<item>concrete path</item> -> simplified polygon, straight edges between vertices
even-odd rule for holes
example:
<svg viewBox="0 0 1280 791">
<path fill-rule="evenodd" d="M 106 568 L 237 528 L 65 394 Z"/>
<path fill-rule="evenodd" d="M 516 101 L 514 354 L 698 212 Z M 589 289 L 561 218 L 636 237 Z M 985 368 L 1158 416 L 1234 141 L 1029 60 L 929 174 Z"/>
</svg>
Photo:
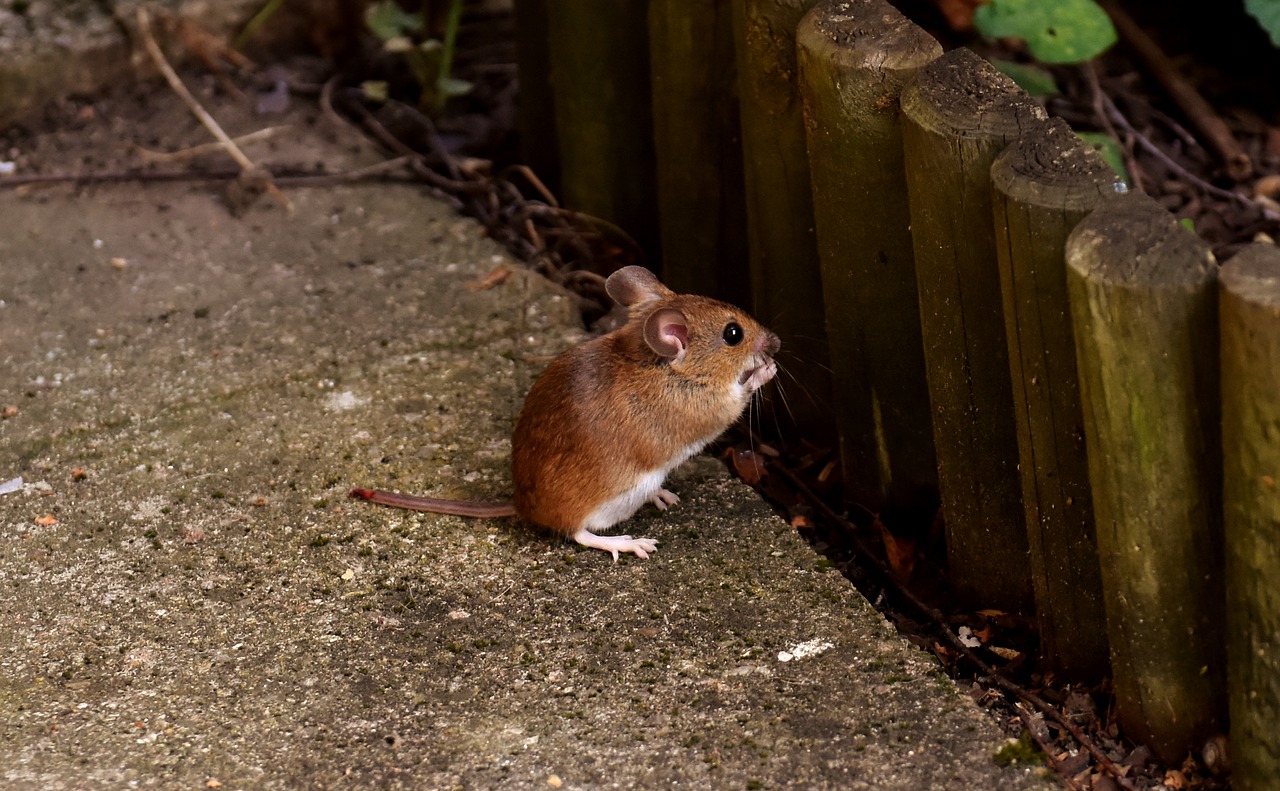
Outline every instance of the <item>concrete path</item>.
<svg viewBox="0 0 1280 791">
<path fill-rule="evenodd" d="M 630 529 L 662 542 L 648 562 L 577 548 L 518 524 L 396 512 L 346 500 L 352 484 L 461 497 L 495 497 L 507 493 L 509 436 L 522 392 L 551 355 L 583 337 L 570 297 L 519 271 L 496 289 L 472 290 L 496 265 L 516 266 L 470 222 L 415 187 L 380 185 L 291 191 L 293 218 L 264 199 L 238 220 L 227 212 L 215 186 L 172 184 L 0 191 L 0 483 L 22 476 L 22 489 L 0 496 L 0 786 L 7 789 L 190 788 L 256 789 L 657 788 L 1026 789 L 1044 784 L 1030 769 L 998 769 L 999 730 L 926 656 L 907 645 L 849 584 L 713 459 L 694 459 L 670 483 L 683 501 L 664 515 L 646 507 Z M 18 161 L 46 169 L 124 154 L 120 106 L 83 128 L 29 143 Z M 317 117 L 295 117 L 288 150 L 338 168 L 372 161 L 361 140 Z M 161 91 L 134 117 L 168 148 L 201 141 L 176 100 Z M 214 109 L 236 126 L 235 107 Z"/>
</svg>

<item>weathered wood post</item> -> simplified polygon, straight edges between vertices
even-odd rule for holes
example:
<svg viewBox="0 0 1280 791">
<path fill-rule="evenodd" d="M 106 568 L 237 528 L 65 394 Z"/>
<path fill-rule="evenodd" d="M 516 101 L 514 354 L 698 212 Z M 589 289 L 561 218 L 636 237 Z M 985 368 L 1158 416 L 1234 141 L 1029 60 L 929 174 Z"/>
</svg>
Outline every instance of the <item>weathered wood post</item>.
<svg viewBox="0 0 1280 791">
<path fill-rule="evenodd" d="M 660 228 L 664 282 L 676 291 L 714 296 L 744 307 L 750 307 L 750 281 L 746 237 L 746 209 L 743 194 L 743 165 L 730 0 L 650 0 L 649 29 Z"/>
<path fill-rule="evenodd" d="M 991 171 L 997 250 L 1017 428 L 1022 487 L 1041 647 L 1049 668 L 1076 679 L 1100 678 L 1107 670 L 1108 648 L 1073 337 L 1067 298 L 1064 250 L 1067 235 L 1101 198 L 1116 191 L 1116 176 L 1093 150 L 1078 140 L 1061 118 L 1033 126 L 996 159 Z"/>
<path fill-rule="evenodd" d="M 830 373 L 819 261 L 815 239 L 810 175 L 796 74 L 795 31 L 800 18 L 815 0 L 732 0 L 742 133 L 753 310 L 755 317 L 776 331 L 783 341 L 782 360 L 788 374 L 778 377 L 786 395 L 786 407 L 776 407 L 768 421 L 778 421 L 786 435 L 796 434 L 792 421 L 814 437 L 832 428 Z"/>
<path fill-rule="evenodd" d="M 555 128 L 554 98 L 550 77 L 550 53 L 547 0 L 519 0 L 514 5 L 516 51 L 519 82 L 518 104 L 521 160 L 530 167 L 553 192 L 559 193 L 559 154 Z"/>
<path fill-rule="evenodd" d="M 937 480 L 924 367 L 898 102 L 901 87 L 922 67 L 941 54 L 940 44 L 883 0 L 822 0 L 801 19 L 796 39 L 831 358 L 847 495 L 875 512 L 913 506 L 923 498 L 934 502 Z"/>
<path fill-rule="evenodd" d="M 1077 351 L 1088 457 L 1118 717 L 1127 736 L 1150 746 L 1165 762 L 1177 763 L 1225 726 L 1226 712 L 1223 587 L 1221 567 L 1221 465 L 1216 264 L 1208 244 L 1180 226 L 1170 213 L 1141 192 L 1110 197 L 1074 229 L 1066 244 L 1067 274 Z"/>
<path fill-rule="evenodd" d="M 1273 789 L 1280 774 L 1280 597 L 1280 494 L 1276 489 L 1280 474 L 1280 248 L 1256 242 L 1227 261 L 1220 274 L 1221 360 L 1224 472 L 1225 558 L 1229 703 L 1231 728 L 1232 787 L 1238 791 Z"/>
<path fill-rule="evenodd" d="M 658 248 L 656 192 L 647 26 L 648 0 L 557 0 L 547 3 L 551 73 L 564 203 L 569 207 L 612 222 L 632 237 L 656 267 Z"/>
<path fill-rule="evenodd" d="M 1011 81 L 971 50 L 953 49 L 924 68 L 904 89 L 901 98 L 904 150 L 924 350 L 952 587 L 970 605 L 1031 614 L 1033 601 L 1009 367 L 991 203 L 990 168 L 996 156 L 1034 120 L 1046 118 L 1043 109 Z"/>
</svg>

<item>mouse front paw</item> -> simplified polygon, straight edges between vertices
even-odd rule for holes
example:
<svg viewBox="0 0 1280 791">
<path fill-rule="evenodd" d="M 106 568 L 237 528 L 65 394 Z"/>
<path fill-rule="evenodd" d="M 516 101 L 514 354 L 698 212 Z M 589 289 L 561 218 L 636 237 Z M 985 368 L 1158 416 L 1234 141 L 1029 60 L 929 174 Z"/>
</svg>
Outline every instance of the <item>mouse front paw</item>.
<svg viewBox="0 0 1280 791">
<path fill-rule="evenodd" d="M 651 503 L 660 510 L 665 510 L 669 507 L 678 503 L 681 499 L 674 493 L 665 489 L 660 489 L 650 499 Z"/>
<path fill-rule="evenodd" d="M 573 539 L 578 543 L 584 546 L 603 550 L 611 553 L 616 563 L 620 553 L 632 553 L 643 559 L 647 559 L 649 553 L 654 552 L 657 546 L 657 540 L 645 538 L 633 538 L 629 535 L 617 536 L 599 536 L 583 528 L 573 535 Z"/>
</svg>

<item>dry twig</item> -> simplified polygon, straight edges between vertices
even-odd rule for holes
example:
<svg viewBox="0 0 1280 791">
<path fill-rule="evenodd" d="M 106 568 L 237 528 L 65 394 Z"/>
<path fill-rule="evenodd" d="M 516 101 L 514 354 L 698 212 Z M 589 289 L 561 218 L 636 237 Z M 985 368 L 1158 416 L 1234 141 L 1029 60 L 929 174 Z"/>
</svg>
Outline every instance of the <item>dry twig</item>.
<svg viewBox="0 0 1280 791">
<path fill-rule="evenodd" d="M 144 45 L 153 61 L 171 87 L 179 96 L 246 174 L 267 175 L 265 185 L 268 192 L 292 215 L 293 209 L 292 203 L 270 180 L 270 176 L 260 169 L 246 156 L 186 87 L 165 57 L 151 31 L 150 16 L 145 6 L 139 6 L 137 10 L 137 20 Z"/>
<path fill-rule="evenodd" d="M 222 151 L 225 147 L 220 143 L 206 143 L 172 152 L 165 152 L 155 151 L 139 146 L 133 146 L 145 160 L 158 162 L 180 162 L 201 156 L 208 153 Z M 274 135 L 291 127 L 285 126 L 264 128 L 248 134 L 232 138 L 238 145 L 270 138 Z"/>
<path fill-rule="evenodd" d="M 1190 123 L 1207 138 L 1210 146 L 1224 162 L 1228 175 L 1239 182 L 1251 176 L 1253 168 L 1251 160 L 1226 124 L 1207 101 L 1177 70 L 1156 42 L 1122 9 L 1112 0 L 1104 0 L 1103 4 L 1119 33 L 1131 47 L 1151 75 L 1186 114 Z"/>
</svg>

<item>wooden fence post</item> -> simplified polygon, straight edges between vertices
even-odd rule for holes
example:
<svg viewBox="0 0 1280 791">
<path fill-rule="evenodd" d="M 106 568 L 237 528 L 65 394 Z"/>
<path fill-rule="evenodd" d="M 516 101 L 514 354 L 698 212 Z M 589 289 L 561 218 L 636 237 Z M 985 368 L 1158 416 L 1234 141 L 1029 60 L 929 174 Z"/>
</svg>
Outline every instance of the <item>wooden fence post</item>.
<svg viewBox="0 0 1280 791">
<path fill-rule="evenodd" d="M 801 19 L 796 40 L 829 341 L 847 496 L 874 511 L 892 511 L 936 503 L 937 474 L 925 376 L 898 103 L 900 88 L 922 67 L 941 54 L 940 44 L 883 0 L 822 0 Z"/>
<path fill-rule="evenodd" d="M 656 266 L 658 247 L 654 153 L 647 27 L 648 0 L 557 0 L 547 3 L 551 73 L 564 205 L 609 221 L 630 235 L 641 246 L 650 266 Z"/>
<path fill-rule="evenodd" d="M 1226 583 L 1228 674 L 1233 788 L 1239 791 L 1273 789 L 1280 774 L 1280 731 L 1276 730 L 1280 709 L 1280 545 L 1280 393 L 1280 248 L 1255 242 L 1224 264 L 1220 276 L 1220 291 Z"/>
<path fill-rule="evenodd" d="M 746 238 L 746 210 L 743 195 L 743 165 L 730 0 L 650 0 L 649 28 L 659 211 L 664 283 L 678 292 L 713 296 L 744 307 L 750 307 L 750 282 Z"/>
<path fill-rule="evenodd" d="M 1009 79 L 972 51 L 962 48 L 948 52 L 924 68 L 904 89 L 901 99 L 904 150 L 924 349 L 952 588 L 970 605 L 1031 614 L 1033 599 L 1010 378 L 991 203 L 990 168 L 996 156 L 1034 120 L 1046 118 L 1043 109 Z"/>
<path fill-rule="evenodd" d="M 820 270 L 815 237 L 809 167 L 796 78 L 795 31 L 800 18 L 815 0 L 732 0 L 742 133 L 753 310 L 756 318 L 773 329 L 782 339 L 784 373 L 778 377 L 786 395 L 786 407 L 774 408 L 769 420 L 776 421 L 788 436 L 798 427 L 812 437 L 831 430 L 831 383 Z"/>
<path fill-rule="evenodd" d="M 1165 762 L 1176 763 L 1225 726 L 1225 664 L 1221 559 L 1221 469 L 1216 264 L 1208 244 L 1180 226 L 1171 214 L 1145 194 L 1129 193 L 1108 199 L 1074 229 L 1066 244 L 1067 274 L 1079 367 L 1081 396 L 1118 716 L 1127 736 L 1149 745 Z"/>
<path fill-rule="evenodd" d="M 1078 140 L 1061 118 L 1034 125 L 997 158 L 992 167 L 993 208 L 1018 439 L 1023 496 L 1042 652 L 1050 669 L 1077 679 L 1099 679 L 1107 670 L 1108 648 L 1072 331 L 1063 254 L 1067 235 L 1103 196 L 1116 192 L 1116 177 L 1095 152 Z"/>
<path fill-rule="evenodd" d="M 521 160 L 530 167 L 553 193 L 558 194 L 560 162 L 555 126 L 554 97 L 550 76 L 550 51 L 547 0 L 518 0 L 514 5 L 515 33 L 519 86 L 518 105 Z"/>
</svg>

